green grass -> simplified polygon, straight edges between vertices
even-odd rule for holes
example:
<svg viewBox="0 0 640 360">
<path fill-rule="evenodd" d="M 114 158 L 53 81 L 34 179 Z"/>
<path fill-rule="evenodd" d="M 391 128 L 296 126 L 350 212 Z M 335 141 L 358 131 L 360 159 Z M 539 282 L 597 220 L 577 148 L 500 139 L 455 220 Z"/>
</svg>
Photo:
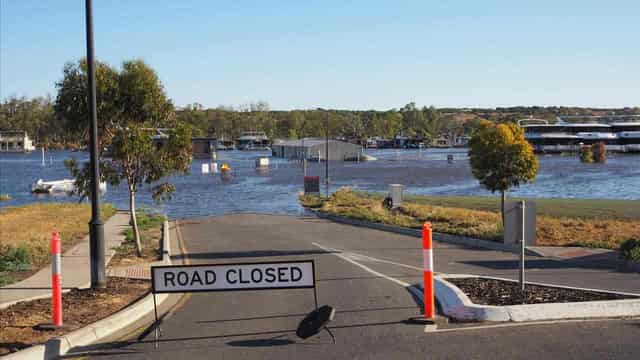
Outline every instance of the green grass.
<svg viewBox="0 0 640 360">
<path fill-rule="evenodd" d="M 559 217 L 613 219 L 640 219 L 640 201 L 628 200 L 586 199 L 551 199 L 508 197 L 508 201 L 526 200 L 535 202 L 537 214 L 554 217 Z M 493 197 L 483 196 L 439 196 L 405 195 L 404 198 L 406 202 L 436 206 L 460 208 L 495 212 L 500 212 L 500 199 L 497 195 Z M 383 200 L 384 193 L 360 193 L 373 198 Z"/>
<path fill-rule="evenodd" d="M 138 225 L 139 230 L 141 233 L 141 239 L 142 237 L 142 232 L 152 228 L 161 226 L 166 218 L 162 215 L 152 214 L 144 210 L 138 210 L 136 213 L 136 218 Z M 125 241 L 129 242 L 133 242 L 135 241 L 133 228 L 129 228 L 124 231 Z"/>
<path fill-rule="evenodd" d="M 144 209 L 136 211 L 136 217 L 140 233 L 140 239 L 142 250 L 142 256 L 138 257 L 133 228 L 131 227 L 123 231 L 125 239 L 119 247 L 115 248 L 116 254 L 112 260 L 111 264 L 119 265 L 124 261 L 143 261 L 147 260 L 152 261 L 158 258 L 160 254 L 160 243 L 162 236 L 162 227 L 166 218 L 162 215 L 152 214 L 149 210 Z"/>
</svg>

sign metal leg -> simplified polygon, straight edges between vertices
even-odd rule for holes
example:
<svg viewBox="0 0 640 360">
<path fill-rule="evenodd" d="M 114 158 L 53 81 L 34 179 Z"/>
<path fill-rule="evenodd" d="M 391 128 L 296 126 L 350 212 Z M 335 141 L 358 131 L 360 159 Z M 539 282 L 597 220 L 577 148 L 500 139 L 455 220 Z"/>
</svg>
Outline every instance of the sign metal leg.
<svg viewBox="0 0 640 360">
<path fill-rule="evenodd" d="M 156 295 L 157 294 L 153 293 L 154 313 L 155 318 L 154 325 L 155 329 L 154 330 L 154 334 L 155 338 L 154 345 L 155 349 L 158 349 L 159 345 L 159 337 L 163 335 L 162 334 L 158 318 L 157 306 Z"/>
</svg>

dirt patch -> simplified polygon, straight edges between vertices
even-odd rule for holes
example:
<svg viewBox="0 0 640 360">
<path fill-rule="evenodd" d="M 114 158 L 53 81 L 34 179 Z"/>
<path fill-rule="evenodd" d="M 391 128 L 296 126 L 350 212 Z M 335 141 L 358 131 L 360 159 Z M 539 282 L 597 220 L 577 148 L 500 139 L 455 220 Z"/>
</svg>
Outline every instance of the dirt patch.
<svg viewBox="0 0 640 360">
<path fill-rule="evenodd" d="M 0 355 L 21 350 L 29 346 L 45 342 L 49 339 L 75 330 L 104 318 L 120 310 L 149 292 L 150 286 L 149 281 L 118 278 L 109 278 L 107 288 L 100 290 L 83 289 L 81 290 L 75 289 L 63 294 L 63 322 L 66 330 L 42 331 L 33 328 L 37 325 L 51 322 L 51 299 L 43 299 L 18 303 L 7 308 L 0 310 Z"/>
<path fill-rule="evenodd" d="M 611 300 L 632 299 L 637 297 L 601 292 L 562 288 L 527 284 L 525 287 L 524 295 L 521 291 L 519 284 L 516 282 L 482 278 L 446 278 L 447 281 L 459 287 L 475 304 L 502 306 L 528 304 L 555 303 L 580 302 L 588 301 Z"/>
</svg>

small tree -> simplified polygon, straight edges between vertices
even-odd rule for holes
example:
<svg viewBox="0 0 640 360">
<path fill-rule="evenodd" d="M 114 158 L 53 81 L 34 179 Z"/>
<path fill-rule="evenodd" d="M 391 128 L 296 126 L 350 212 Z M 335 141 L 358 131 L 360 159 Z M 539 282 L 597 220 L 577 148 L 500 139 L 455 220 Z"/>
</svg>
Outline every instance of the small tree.
<svg viewBox="0 0 640 360">
<path fill-rule="evenodd" d="M 469 142 L 470 148 L 469 154 L 473 175 L 484 187 L 492 192 L 501 191 L 501 208 L 502 220 L 504 225 L 504 216 L 506 193 L 511 187 L 517 187 L 522 183 L 533 182 L 537 174 L 539 162 L 533 151 L 532 146 L 525 140 L 523 130 L 517 125 L 512 123 L 496 125 L 488 121 L 483 121 Z"/>
<path fill-rule="evenodd" d="M 192 155 L 191 140 L 191 128 L 186 125 L 179 125 L 160 143 L 154 143 L 152 138 L 153 132 L 137 123 L 131 123 L 128 127 L 117 130 L 113 138 L 111 150 L 111 162 L 117 178 L 126 181 L 129 197 L 131 223 L 133 227 L 138 256 L 141 256 L 141 245 L 136 216 L 135 196 L 140 187 L 144 184 L 152 185 L 152 197 L 157 201 L 169 198 L 175 190 L 175 186 L 167 182 L 158 182 L 164 177 L 178 173 L 188 173 Z"/>
</svg>

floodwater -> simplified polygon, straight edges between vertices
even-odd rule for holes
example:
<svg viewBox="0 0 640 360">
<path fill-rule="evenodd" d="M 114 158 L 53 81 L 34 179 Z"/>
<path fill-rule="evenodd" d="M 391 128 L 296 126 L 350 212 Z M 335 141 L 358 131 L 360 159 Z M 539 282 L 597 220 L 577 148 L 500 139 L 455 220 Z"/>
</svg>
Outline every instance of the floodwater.
<svg viewBox="0 0 640 360">
<path fill-rule="evenodd" d="M 219 174 L 201 174 L 203 160 L 194 160 L 189 175 L 170 178 L 177 188 L 172 200 L 159 204 L 154 204 L 147 186 L 141 190 L 136 199 L 139 207 L 151 207 L 174 218 L 187 218 L 238 212 L 249 212 L 298 215 L 304 211 L 297 203 L 297 193 L 302 190 L 303 172 L 300 163 L 271 157 L 269 169 L 258 171 L 255 167 L 255 158 L 262 156 L 270 156 L 268 152 L 227 151 L 218 153 L 218 163 L 227 162 L 233 169 L 231 178 L 224 178 Z M 329 162 L 330 192 L 344 186 L 362 190 L 385 191 L 389 183 L 405 184 L 407 193 L 443 195 L 492 195 L 479 185 L 472 175 L 465 149 L 394 150 L 396 149 L 366 151 L 379 160 L 366 162 Z M 595 198 L 640 200 L 640 155 L 610 154 L 606 164 L 581 164 L 576 156 L 540 156 L 540 168 L 535 183 L 524 185 L 510 192 L 514 196 L 554 198 Z M 75 156 L 80 160 L 88 160 L 88 153 L 63 151 L 46 152 L 44 166 L 40 153 L 24 154 L 0 154 L 0 194 L 9 194 L 13 199 L 0 203 L 1 207 L 19 205 L 42 201 L 79 201 L 74 197 L 63 195 L 35 195 L 30 193 L 31 184 L 39 179 L 56 180 L 71 177 L 63 164 L 64 160 Z M 125 185 L 109 188 L 103 199 L 122 209 L 128 208 L 128 195 Z M 325 163 L 308 163 L 308 175 L 319 175 L 324 185 Z M 454 155 L 453 163 L 446 160 L 448 154 Z"/>
</svg>

